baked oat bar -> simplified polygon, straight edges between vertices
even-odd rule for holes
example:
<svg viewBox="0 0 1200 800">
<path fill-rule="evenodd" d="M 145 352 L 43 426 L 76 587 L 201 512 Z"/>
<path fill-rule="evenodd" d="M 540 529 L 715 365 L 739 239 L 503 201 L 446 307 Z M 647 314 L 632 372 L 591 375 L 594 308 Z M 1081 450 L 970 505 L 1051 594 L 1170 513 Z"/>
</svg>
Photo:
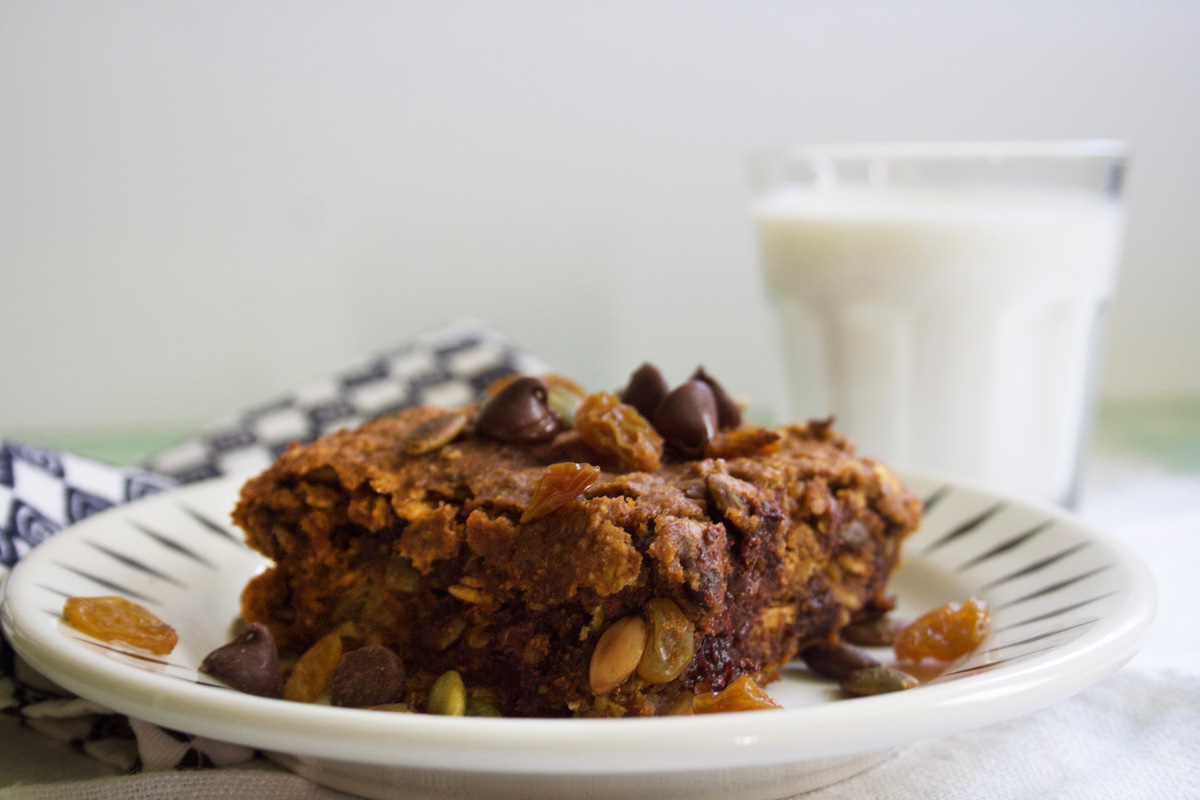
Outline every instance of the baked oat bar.
<svg viewBox="0 0 1200 800">
<path fill-rule="evenodd" d="M 822 420 L 767 431 L 743 423 L 717 383 L 702 373 L 670 393 L 659 378 L 634 380 L 623 395 L 584 395 L 569 381 L 535 378 L 515 379 L 480 406 L 462 410 L 418 407 L 287 451 L 271 468 L 245 485 L 233 517 L 251 544 L 275 562 L 243 591 L 243 617 L 271 629 L 285 665 L 332 635 L 344 650 L 381 644 L 400 656 L 408 670 L 409 704 L 418 708 L 436 677 L 455 669 L 475 695 L 511 716 L 607 716 L 679 713 L 700 693 L 720 690 L 744 674 L 765 685 L 803 646 L 832 639 L 853 618 L 889 609 L 886 581 L 899 560 L 901 542 L 918 524 L 921 506 L 886 466 L 854 455 L 851 445 Z"/>
</svg>

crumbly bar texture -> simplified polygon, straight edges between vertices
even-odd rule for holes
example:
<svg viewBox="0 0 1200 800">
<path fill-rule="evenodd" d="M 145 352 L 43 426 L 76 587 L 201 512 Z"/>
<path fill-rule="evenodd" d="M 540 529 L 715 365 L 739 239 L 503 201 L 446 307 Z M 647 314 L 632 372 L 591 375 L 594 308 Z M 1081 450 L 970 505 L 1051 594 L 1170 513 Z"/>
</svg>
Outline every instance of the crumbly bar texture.
<svg viewBox="0 0 1200 800">
<path fill-rule="evenodd" d="M 402 656 L 417 692 L 445 670 L 458 670 L 470 687 L 484 692 L 506 716 L 644 716 L 671 713 L 688 695 L 721 689 L 743 674 L 765 685 L 807 644 L 835 639 L 841 625 L 891 608 L 885 584 L 898 562 L 902 539 L 917 526 L 922 505 L 883 464 L 853 456 L 852 446 L 824 421 L 781 428 L 775 451 L 746 457 L 680 459 L 651 471 L 619 471 L 568 430 L 537 444 L 501 443 L 468 434 L 421 456 L 406 455 L 400 445 L 415 427 L 445 412 L 423 406 L 286 451 L 271 468 L 245 485 L 233 516 L 251 544 L 275 563 L 249 583 L 242 596 L 244 620 L 269 626 L 286 665 L 324 636 L 337 631 L 349 647 L 381 643 Z M 634 673 L 618 687 L 597 696 L 587 678 L 597 640 L 614 621 L 636 614 L 653 598 L 671 599 L 692 626 L 694 652 L 678 678 L 653 684 Z M 549 463 L 588 462 L 606 467 L 587 491 L 541 518 L 520 522 Z"/>
</svg>

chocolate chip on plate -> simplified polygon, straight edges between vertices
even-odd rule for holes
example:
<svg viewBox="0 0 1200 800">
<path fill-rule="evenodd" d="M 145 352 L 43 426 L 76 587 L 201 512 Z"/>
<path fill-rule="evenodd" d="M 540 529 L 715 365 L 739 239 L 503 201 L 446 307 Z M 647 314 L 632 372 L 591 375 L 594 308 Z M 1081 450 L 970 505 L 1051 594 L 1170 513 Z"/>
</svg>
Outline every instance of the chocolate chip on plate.
<svg viewBox="0 0 1200 800">
<path fill-rule="evenodd" d="M 872 619 L 852 623 L 844 627 L 839 634 L 846 641 L 856 645 L 873 646 L 892 646 L 900 632 L 908 626 L 909 622 L 887 615 L 883 615 Z"/>
<path fill-rule="evenodd" d="M 334 706 L 353 707 L 366 707 L 397 703 L 404 699 L 406 687 L 406 672 L 403 662 L 392 650 L 380 645 L 368 645 L 345 654 L 338 664 L 329 682 L 330 701 Z"/>
<path fill-rule="evenodd" d="M 809 646 L 800 653 L 801 657 L 813 672 L 820 676 L 839 681 L 845 680 L 856 671 L 870 667 L 879 666 L 879 662 L 869 654 L 851 645 L 840 643 L 821 642 Z"/>
<path fill-rule="evenodd" d="M 199 671 L 217 678 L 235 689 L 250 694 L 275 698 L 282 697 L 284 684 L 279 664 L 276 646 L 272 635 L 267 627 L 260 623 L 250 623 L 229 643 L 218 648 L 207 655 L 199 667 Z"/>
</svg>

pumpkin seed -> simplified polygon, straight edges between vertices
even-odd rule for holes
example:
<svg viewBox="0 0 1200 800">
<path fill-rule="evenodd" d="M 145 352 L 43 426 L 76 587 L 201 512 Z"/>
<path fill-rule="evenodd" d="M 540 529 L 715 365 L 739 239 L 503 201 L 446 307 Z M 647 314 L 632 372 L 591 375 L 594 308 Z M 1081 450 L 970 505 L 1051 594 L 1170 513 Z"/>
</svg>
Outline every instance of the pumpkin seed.
<svg viewBox="0 0 1200 800">
<path fill-rule="evenodd" d="M 431 452 L 449 443 L 461 433 L 469 419 L 466 411 L 456 410 L 438 415 L 414 427 L 401 441 L 400 448 L 408 455 L 416 456 Z"/>
<path fill-rule="evenodd" d="M 601 635 L 593 652 L 589 670 L 589 685 L 595 695 L 604 695 L 615 689 L 627 680 L 637 668 L 647 644 L 647 626 L 641 616 L 629 616 L 616 621 Z"/>
<path fill-rule="evenodd" d="M 839 683 L 842 690 L 851 695 L 858 696 L 876 695 L 915 688 L 920 683 L 915 677 L 899 669 L 881 666 L 875 666 L 857 670 L 852 673 Z"/>
<path fill-rule="evenodd" d="M 481 698 L 470 698 L 466 700 L 465 711 L 465 716 L 476 717 L 501 717 L 503 716 L 493 703 Z"/>
<path fill-rule="evenodd" d="M 456 670 L 450 670 L 439 676 L 430 689 L 426 707 L 426 713 L 450 716 L 463 716 L 466 709 L 466 690 L 461 676 Z"/>
</svg>

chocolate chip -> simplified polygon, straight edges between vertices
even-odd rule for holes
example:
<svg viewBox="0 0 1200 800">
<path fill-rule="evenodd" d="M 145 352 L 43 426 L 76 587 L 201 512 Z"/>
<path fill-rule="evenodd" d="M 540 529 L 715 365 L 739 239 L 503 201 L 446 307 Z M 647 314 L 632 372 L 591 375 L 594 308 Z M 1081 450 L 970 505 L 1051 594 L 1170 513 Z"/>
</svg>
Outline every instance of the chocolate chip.
<svg viewBox="0 0 1200 800">
<path fill-rule="evenodd" d="M 878 666 L 879 662 L 866 652 L 849 644 L 822 642 L 811 645 L 802 651 L 801 657 L 811 670 L 818 675 L 840 681 L 847 679 L 853 672 L 870 667 Z"/>
<path fill-rule="evenodd" d="M 702 455 L 706 446 L 717 430 L 718 413 L 714 394 L 707 384 L 699 380 L 690 380 L 669 393 L 658 406 L 653 418 L 653 425 L 667 443 L 687 457 L 696 457 Z"/>
<path fill-rule="evenodd" d="M 380 645 L 368 645 L 345 654 L 338 664 L 329 682 L 330 701 L 334 706 L 351 707 L 368 707 L 400 702 L 405 697 L 406 683 L 406 672 L 403 662 L 392 650 Z"/>
<path fill-rule="evenodd" d="M 719 382 L 712 377 L 700 366 L 692 376 L 691 380 L 699 380 L 705 383 L 712 390 L 717 407 L 718 415 L 718 428 L 723 429 L 737 428 L 742 423 L 742 416 L 740 407 L 724 389 Z"/>
<path fill-rule="evenodd" d="M 844 640 L 853 644 L 867 646 L 892 646 L 901 631 L 909 626 L 907 621 L 885 615 L 876 618 L 859 622 L 854 622 L 841 629 L 840 634 Z"/>
<path fill-rule="evenodd" d="M 282 697 L 284 684 L 279 665 L 275 642 L 268 628 L 260 623 L 250 623 L 229 643 L 218 648 L 207 655 L 199 667 L 200 672 L 213 676 L 239 691 L 265 697 Z"/>
<path fill-rule="evenodd" d="M 670 387 L 662 373 L 653 365 L 647 362 L 632 374 L 628 385 L 620 396 L 621 401 L 636 408 L 647 420 L 652 419 L 657 407 L 670 391 Z"/>
<path fill-rule="evenodd" d="M 476 417 L 476 432 L 483 437 L 507 443 L 526 443 L 550 440 L 562 427 L 561 417 L 548 406 L 548 386 L 544 380 L 534 377 L 521 377 L 507 384 L 481 407 Z"/>
</svg>

